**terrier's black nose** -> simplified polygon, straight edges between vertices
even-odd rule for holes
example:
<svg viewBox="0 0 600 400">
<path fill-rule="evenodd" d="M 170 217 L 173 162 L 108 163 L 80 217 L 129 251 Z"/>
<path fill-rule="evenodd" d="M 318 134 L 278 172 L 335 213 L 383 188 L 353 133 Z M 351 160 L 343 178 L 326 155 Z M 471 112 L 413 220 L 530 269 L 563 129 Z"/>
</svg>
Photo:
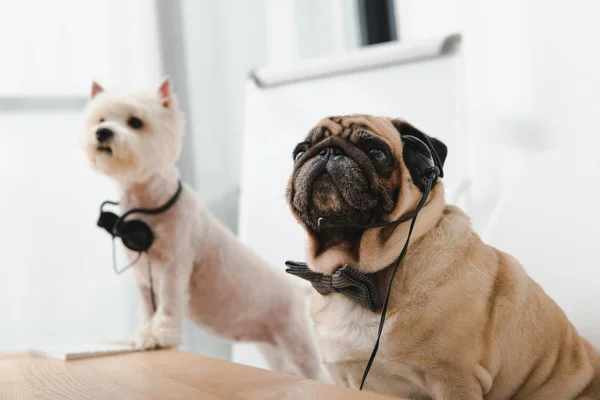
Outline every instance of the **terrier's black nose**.
<svg viewBox="0 0 600 400">
<path fill-rule="evenodd" d="M 336 147 L 330 147 L 323 149 L 318 155 L 324 158 L 328 158 L 338 156 L 343 154 L 340 148 Z"/>
<path fill-rule="evenodd" d="M 114 136 L 114 135 L 113 131 L 107 128 L 99 128 L 96 132 L 96 136 L 98 143 L 102 143 L 108 140 Z"/>
</svg>

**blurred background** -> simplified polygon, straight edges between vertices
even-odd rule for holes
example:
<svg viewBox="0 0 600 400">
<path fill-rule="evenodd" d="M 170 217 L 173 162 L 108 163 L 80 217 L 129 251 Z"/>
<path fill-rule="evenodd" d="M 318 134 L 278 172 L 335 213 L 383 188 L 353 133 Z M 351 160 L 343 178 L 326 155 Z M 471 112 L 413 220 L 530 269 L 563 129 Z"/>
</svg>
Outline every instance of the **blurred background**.
<svg viewBox="0 0 600 400">
<path fill-rule="evenodd" d="M 600 4 L 597 0 L 504 0 L 173 0 L 0 0 L 0 209 L 4 212 L 0 224 L 0 353 L 64 341 L 95 341 L 131 338 L 137 321 L 136 297 L 130 274 L 115 277 L 111 265 L 109 237 L 94 226 L 101 201 L 118 197 L 110 181 L 91 172 L 76 146 L 81 131 L 81 112 L 86 103 L 92 79 L 107 88 L 158 85 L 162 76 L 169 73 L 187 118 L 186 135 L 180 166 L 183 179 L 190 184 L 217 217 L 237 233 L 240 188 L 248 107 L 246 94 L 251 69 L 266 66 L 282 72 L 318 60 L 337 60 L 382 46 L 408 46 L 430 38 L 459 33 L 461 69 L 459 109 L 467 178 L 473 181 L 465 200 L 476 230 L 482 233 L 501 193 L 529 157 L 575 140 L 588 148 L 597 145 L 600 125 L 600 53 L 598 49 Z M 187 324 L 184 338 L 186 350 L 228 359 L 232 357 L 231 346 Z M 419 92 L 396 93 L 418 99 Z M 386 87 L 373 87 L 373 98 Z M 404 117 L 400 108 L 395 116 Z"/>
</svg>

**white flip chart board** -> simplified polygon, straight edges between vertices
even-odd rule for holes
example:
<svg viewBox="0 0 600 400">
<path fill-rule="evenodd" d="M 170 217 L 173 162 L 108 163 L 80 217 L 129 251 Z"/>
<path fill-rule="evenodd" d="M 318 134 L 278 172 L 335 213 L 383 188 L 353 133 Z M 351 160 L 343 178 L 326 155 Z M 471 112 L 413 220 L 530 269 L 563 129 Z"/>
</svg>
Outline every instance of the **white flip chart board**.
<svg viewBox="0 0 600 400">
<path fill-rule="evenodd" d="M 289 67 L 264 68 L 254 71 L 247 85 L 246 102 L 246 117 L 242 167 L 239 232 L 242 240 L 269 262 L 283 269 L 285 260 L 303 260 L 305 236 L 288 209 L 285 199 L 286 184 L 293 167 L 292 150 L 316 123 L 325 116 L 355 113 L 365 113 L 405 119 L 424 132 L 443 141 L 450 148 L 444 170 L 445 174 L 444 183 L 448 187 L 458 184 L 466 175 L 466 142 L 463 130 L 462 66 L 459 34 L 412 44 L 385 44 L 362 49 L 354 53 L 322 59 L 304 61 Z M 234 350 L 234 361 L 258 366 L 265 364 L 250 345 L 235 345 Z"/>
</svg>

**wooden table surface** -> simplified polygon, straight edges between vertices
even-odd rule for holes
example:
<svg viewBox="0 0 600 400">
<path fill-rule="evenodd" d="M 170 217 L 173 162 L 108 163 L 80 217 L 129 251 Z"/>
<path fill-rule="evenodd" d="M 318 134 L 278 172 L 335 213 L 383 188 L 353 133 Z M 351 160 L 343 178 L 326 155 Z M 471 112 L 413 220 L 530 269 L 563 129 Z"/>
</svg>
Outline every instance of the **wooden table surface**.
<svg viewBox="0 0 600 400">
<path fill-rule="evenodd" d="M 21 400 L 34 399 L 78 400 L 115 399 L 155 400 L 178 399 L 305 399 L 382 400 L 390 398 L 370 393 L 354 391 L 349 389 L 206 357 L 172 350 L 163 350 L 68 361 L 64 361 L 26 355 L 0 355 L 0 400 L 15 399 Z"/>
</svg>

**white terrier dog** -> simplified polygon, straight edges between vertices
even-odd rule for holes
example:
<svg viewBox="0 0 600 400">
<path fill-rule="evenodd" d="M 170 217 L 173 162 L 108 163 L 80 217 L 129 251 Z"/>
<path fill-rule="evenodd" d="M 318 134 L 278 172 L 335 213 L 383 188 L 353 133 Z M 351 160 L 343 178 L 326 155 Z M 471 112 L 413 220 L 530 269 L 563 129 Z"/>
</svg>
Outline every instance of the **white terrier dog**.
<svg viewBox="0 0 600 400">
<path fill-rule="evenodd" d="M 163 213 L 156 215 L 135 215 L 151 227 L 156 238 L 146 254 L 150 259 L 152 282 L 146 262 L 135 264 L 133 269 L 141 300 L 141 321 L 136 342 L 141 348 L 174 347 L 180 344 L 182 319 L 187 315 L 198 325 L 226 339 L 258 343 L 270 366 L 275 370 L 297 374 L 309 378 L 317 378 L 320 370 L 305 302 L 305 290 L 290 279 L 281 271 L 272 268 L 242 243 L 206 210 L 189 187 L 183 184 L 183 189 L 175 204 Z M 167 77 L 157 91 L 128 93 L 106 92 L 97 83 L 93 84 L 91 98 L 86 109 L 83 145 L 92 168 L 115 180 L 121 192 L 121 206 L 124 211 L 134 208 L 158 208 L 172 198 L 178 187 L 179 175 L 175 165 L 180 153 L 183 128 L 183 117 L 171 88 L 170 81 Z M 139 255 L 126 248 L 127 257 L 131 262 Z M 156 311 L 152 306 L 152 289 L 156 295 Z"/>
</svg>

